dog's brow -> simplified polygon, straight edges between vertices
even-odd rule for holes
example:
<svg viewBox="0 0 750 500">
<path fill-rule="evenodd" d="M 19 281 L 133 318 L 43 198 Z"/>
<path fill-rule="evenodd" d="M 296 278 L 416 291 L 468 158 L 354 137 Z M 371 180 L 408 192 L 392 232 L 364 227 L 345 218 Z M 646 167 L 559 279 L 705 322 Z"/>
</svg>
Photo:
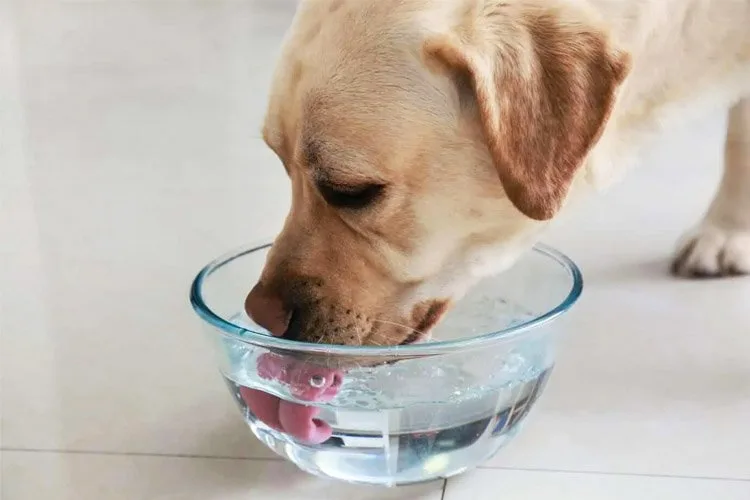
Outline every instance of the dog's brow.
<svg viewBox="0 0 750 500">
<path fill-rule="evenodd" d="M 300 142 L 300 147 L 298 155 L 301 164 L 310 171 L 314 178 L 342 184 L 355 183 L 381 183 L 381 179 L 374 178 L 372 170 L 369 174 L 363 174 L 362 166 L 368 165 L 367 160 L 360 154 L 346 154 L 342 151 L 334 148 L 335 143 L 325 142 L 313 137 L 303 137 Z M 356 164 L 357 168 L 353 168 Z"/>
<path fill-rule="evenodd" d="M 335 165 L 331 158 L 326 153 L 326 147 L 319 139 L 311 138 L 304 138 L 301 142 L 300 156 L 304 166 L 309 169 L 316 178 L 329 178 L 332 170 L 336 170 L 337 165 Z"/>
<path fill-rule="evenodd" d="M 321 161 L 322 147 L 320 141 L 315 139 L 305 138 L 302 143 L 301 156 L 304 164 L 313 169 L 319 168 L 321 165 Z"/>
</svg>

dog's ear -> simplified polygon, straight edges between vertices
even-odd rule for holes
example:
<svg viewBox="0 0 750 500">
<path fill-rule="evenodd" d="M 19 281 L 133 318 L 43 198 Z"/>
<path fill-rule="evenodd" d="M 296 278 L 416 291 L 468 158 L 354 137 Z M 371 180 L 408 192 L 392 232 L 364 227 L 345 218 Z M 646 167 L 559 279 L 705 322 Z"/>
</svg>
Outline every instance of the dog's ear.
<svg viewBox="0 0 750 500">
<path fill-rule="evenodd" d="M 575 174 L 601 135 L 615 102 L 617 90 L 629 71 L 630 61 L 629 55 L 613 47 L 606 33 L 589 20 L 584 13 L 556 6 L 554 1 L 519 0 L 515 2 L 501 2 L 490 0 L 471 0 L 466 9 L 457 15 L 455 28 L 426 40 L 423 48 L 428 64 L 440 71 L 447 71 L 470 97 L 474 113 L 480 121 L 487 145 L 508 198 L 522 212 L 533 219 L 544 220 L 552 218 L 564 202 Z"/>
</svg>

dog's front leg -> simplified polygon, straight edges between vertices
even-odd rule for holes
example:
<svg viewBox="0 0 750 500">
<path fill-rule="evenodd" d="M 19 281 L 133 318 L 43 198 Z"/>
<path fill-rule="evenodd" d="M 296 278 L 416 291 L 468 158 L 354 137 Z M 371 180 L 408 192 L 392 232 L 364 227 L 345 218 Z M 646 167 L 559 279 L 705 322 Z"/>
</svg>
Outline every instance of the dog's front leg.
<svg viewBox="0 0 750 500">
<path fill-rule="evenodd" d="M 679 249 L 674 259 L 673 270 L 678 275 L 690 277 L 714 277 L 750 273 L 750 98 L 746 98 L 732 108 L 730 112 L 726 146 L 725 169 L 719 190 L 706 216 L 698 228 L 689 235 Z"/>
</svg>

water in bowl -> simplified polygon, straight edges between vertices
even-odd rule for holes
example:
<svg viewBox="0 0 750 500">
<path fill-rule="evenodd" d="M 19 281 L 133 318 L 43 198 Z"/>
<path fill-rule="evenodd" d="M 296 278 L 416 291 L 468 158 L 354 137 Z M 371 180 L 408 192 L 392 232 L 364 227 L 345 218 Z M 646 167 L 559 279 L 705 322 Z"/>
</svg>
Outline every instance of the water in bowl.
<svg viewBox="0 0 750 500">
<path fill-rule="evenodd" d="M 480 463 L 494 455 L 516 432 L 546 384 L 551 369 L 546 369 L 511 387 L 479 391 L 449 402 L 407 406 L 399 408 L 376 409 L 382 402 L 367 393 L 353 393 L 348 396 L 356 398 L 350 406 L 345 407 L 322 404 L 320 417 L 333 427 L 333 436 L 321 445 L 307 445 L 268 427 L 251 413 L 240 395 L 240 384 L 225 376 L 229 388 L 253 432 L 272 449 L 308 472 L 354 482 L 389 485 L 412 484 L 452 476 Z"/>
</svg>

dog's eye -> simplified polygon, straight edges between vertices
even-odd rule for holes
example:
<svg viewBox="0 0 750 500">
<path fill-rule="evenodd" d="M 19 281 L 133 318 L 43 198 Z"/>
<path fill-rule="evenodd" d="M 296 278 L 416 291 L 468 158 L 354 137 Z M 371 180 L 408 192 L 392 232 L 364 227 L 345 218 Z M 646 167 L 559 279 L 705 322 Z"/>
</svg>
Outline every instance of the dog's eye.
<svg viewBox="0 0 750 500">
<path fill-rule="evenodd" d="M 385 186 L 381 184 L 370 184 L 362 186 L 343 186 L 326 184 L 320 183 L 317 187 L 326 201 L 331 205 L 335 207 L 353 209 L 359 209 L 364 208 L 376 201 L 383 193 Z"/>
</svg>

